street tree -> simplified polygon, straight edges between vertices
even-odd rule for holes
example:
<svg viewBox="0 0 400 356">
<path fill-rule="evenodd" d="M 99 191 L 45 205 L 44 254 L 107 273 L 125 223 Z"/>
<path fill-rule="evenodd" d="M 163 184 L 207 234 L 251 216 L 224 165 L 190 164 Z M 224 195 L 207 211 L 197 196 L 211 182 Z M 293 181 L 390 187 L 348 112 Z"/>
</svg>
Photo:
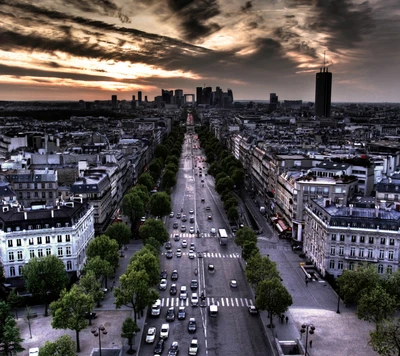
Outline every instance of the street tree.
<svg viewBox="0 0 400 356">
<path fill-rule="evenodd" d="M 238 209 L 235 207 L 233 206 L 229 208 L 227 212 L 227 217 L 229 220 L 230 221 L 236 221 L 239 217 Z"/>
<path fill-rule="evenodd" d="M 175 165 L 179 167 L 179 157 L 172 155 L 170 155 L 166 158 L 165 163 L 167 166 L 169 163 L 173 163 Z"/>
<path fill-rule="evenodd" d="M 45 305 L 45 316 L 48 316 L 48 297 L 57 298 L 59 295 L 62 289 L 68 285 L 69 281 L 64 264 L 62 260 L 53 255 L 49 255 L 39 258 L 33 258 L 23 267 L 22 274 L 25 284 L 27 290 L 34 296 L 40 297 Z"/>
<path fill-rule="evenodd" d="M 269 312 L 270 320 L 270 327 L 273 327 L 273 315 L 279 316 L 287 311 L 288 307 L 292 305 L 293 301 L 291 296 L 285 287 L 278 278 L 274 278 L 270 279 L 267 279 L 260 282 L 256 290 L 256 299 L 255 303 L 256 307 L 262 310 L 266 310 Z"/>
<path fill-rule="evenodd" d="M 145 215 L 145 204 L 137 192 L 132 192 L 134 193 L 125 194 L 123 197 L 121 206 L 123 214 L 129 218 L 132 227 L 136 226 L 136 224 L 140 219 L 141 217 Z"/>
<path fill-rule="evenodd" d="M 127 352 L 128 354 L 132 354 L 136 353 L 132 346 L 134 345 L 134 339 L 136 335 L 140 330 L 140 329 L 136 323 L 131 317 L 127 317 L 124 321 L 122 325 L 122 331 L 121 336 L 122 338 L 126 338 L 128 340 L 128 344 L 130 347 L 128 351 Z"/>
<path fill-rule="evenodd" d="M 215 178 L 216 183 L 218 183 L 221 179 L 228 178 L 228 176 L 226 172 L 224 171 L 222 171 L 216 175 Z"/>
<path fill-rule="evenodd" d="M 92 295 L 86 293 L 77 285 L 73 285 L 70 291 L 64 289 L 61 293 L 59 299 L 51 303 L 50 306 L 53 319 L 51 324 L 54 329 L 67 329 L 74 330 L 76 334 L 76 351 L 80 353 L 80 344 L 79 335 L 80 331 L 86 328 L 88 324 L 85 318 L 85 314 L 88 310 L 92 310 L 94 306 L 94 301 Z"/>
<path fill-rule="evenodd" d="M 157 257 L 146 248 L 142 248 L 142 249 L 138 251 L 133 255 L 127 268 L 127 272 L 131 269 L 138 271 L 142 270 L 146 271 L 149 278 L 149 287 L 156 285 L 159 281 L 159 274 L 160 268 L 159 257 Z"/>
<path fill-rule="evenodd" d="M 377 352 L 379 355 L 386 356 L 400 355 L 400 318 L 395 319 L 383 320 L 378 326 L 375 330 L 370 332 L 370 339 L 368 343 L 372 346 L 373 350 Z"/>
<path fill-rule="evenodd" d="M 137 322 L 137 314 L 141 311 L 148 305 L 153 304 L 158 298 L 158 293 L 149 287 L 149 278 L 147 272 L 143 270 L 137 271 L 132 269 L 127 271 L 119 277 L 120 287 L 115 287 L 114 292 L 116 309 L 120 309 L 122 305 L 133 309 L 134 313 L 135 323 Z"/>
<path fill-rule="evenodd" d="M 99 256 L 103 260 L 109 262 L 113 269 L 117 267 L 119 263 L 119 252 L 118 254 L 119 247 L 117 242 L 106 235 L 101 235 L 91 240 L 88 246 L 86 254 L 88 259 L 95 258 L 93 257 Z"/>
<path fill-rule="evenodd" d="M 149 203 L 149 210 L 152 215 L 156 217 L 162 217 L 167 215 L 171 212 L 172 208 L 171 202 L 171 198 L 167 193 L 163 192 L 158 192 L 153 194 L 150 198 Z"/>
<path fill-rule="evenodd" d="M 383 280 L 382 279 L 382 284 L 385 290 L 394 298 L 398 301 L 400 302 L 400 269 L 397 269 L 396 271 L 391 274 L 387 274 Z"/>
<path fill-rule="evenodd" d="M 235 209 L 238 205 L 238 200 L 234 197 L 230 197 L 229 199 L 225 200 L 224 201 L 224 206 L 225 210 L 229 210 L 230 207 L 235 207 Z"/>
<path fill-rule="evenodd" d="M 340 294 L 343 298 L 345 304 L 348 305 L 352 303 L 358 303 L 358 301 L 364 292 L 374 289 L 380 282 L 380 279 L 377 270 L 376 265 L 361 264 L 355 270 L 345 270 L 337 281 L 340 290 Z"/>
<path fill-rule="evenodd" d="M 245 173 L 243 168 L 235 168 L 231 176 L 232 179 L 235 185 L 238 187 L 244 184 Z"/>
<path fill-rule="evenodd" d="M 148 173 L 144 173 L 139 176 L 137 184 L 145 186 L 149 192 L 154 189 L 154 180 L 152 176 Z M 161 173 L 161 168 L 160 171 Z"/>
<path fill-rule="evenodd" d="M 120 249 L 122 248 L 122 245 L 127 244 L 129 243 L 131 236 L 131 231 L 127 225 L 121 222 L 120 222 L 112 224 L 108 227 L 105 233 L 105 235 L 109 236 L 112 239 L 116 240 Z"/>
<path fill-rule="evenodd" d="M 175 173 L 176 174 L 179 169 L 179 165 L 174 163 L 170 163 L 165 166 L 165 170 L 168 170 Z"/>
<path fill-rule="evenodd" d="M 104 296 L 104 293 L 101 287 L 101 284 L 96 277 L 95 273 L 94 272 L 89 270 L 88 272 L 83 275 L 79 282 L 79 286 L 85 293 L 90 295 L 92 296 L 94 301 L 97 305 L 97 307 L 100 307 L 100 303 Z M 91 319 L 89 319 L 89 325 L 91 325 Z M 87 310 L 87 312 L 91 312 L 91 310 Z M 95 259 L 99 257 L 97 255 L 97 257 Z"/>
<path fill-rule="evenodd" d="M 163 160 L 160 158 L 154 158 L 149 165 L 149 172 L 154 181 L 155 181 L 160 177 L 164 164 L 163 165 Z M 154 188 L 150 189 L 148 190 L 150 191 Z"/>
<path fill-rule="evenodd" d="M 20 332 L 15 320 L 12 315 L 10 307 L 6 302 L 0 300 L 0 340 L 4 343 L 5 351 L 7 355 L 11 351 L 7 349 L 9 344 L 14 342 L 14 350 L 19 352 L 23 350 L 20 343 L 24 340 L 20 336 Z"/>
<path fill-rule="evenodd" d="M 158 158 L 162 158 L 163 161 L 165 161 L 165 160 L 169 154 L 169 151 L 166 146 L 165 146 L 161 144 L 157 146 L 154 151 L 154 157 Z"/>
<path fill-rule="evenodd" d="M 144 205 L 145 206 L 146 206 L 149 200 L 149 191 L 145 185 L 141 184 L 137 184 L 137 185 L 129 190 L 129 193 L 133 193 L 137 194 L 142 201 Z"/>
<path fill-rule="evenodd" d="M 143 248 L 147 248 L 150 251 L 156 256 L 158 256 L 160 252 L 160 249 L 162 245 L 160 242 L 160 241 L 153 237 L 148 237 L 150 238 L 147 238 Z"/>
<path fill-rule="evenodd" d="M 162 185 L 164 189 L 168 189 L 173 187 L 175 186 L 177 181 L 176 178 L 176 172 L 173 171 L 169 169 L 166 169 L 164 172 L 162 179 Z"/>
<path fill-rule="evenodd" d="M 245 271 L 246 275 L 247 281 L 256 289 L 259 284 L 264 280 L 267 280 L 275 278 L 280 278 L 279 273 L 276 266 L 276 263 L 272 261 L 266 256 L 262 256 L 259 254 L 255 254 L 247 260 L 247 262 Z"/>
<path fill-rule="evenodd" d="M 140 227 L 139 233 L 142 240 L 145 245 L 150 237 L 156 238 L 155 239 L 162 245 L 169 240 L 169 234 L 165 228 L 164 224 L 163 224 L 162 220 L 151 219 L 147 219 L 144 224 Z"/>
<path fill-rule="evenodd" d="M 39 356 L 76 356 L 76 352 L 74 351 L 76 348 L 76 344 L 69 335 L 62 335 L 57 339 L 53 342 L 50 341 L 46 341 L 45 345 L 39 349 Z"/>
<path fill-rule="evenodd" d="M 370 322 L 371 321 L 375 323 L 377 328 L 379 323 L 386 319 L 392 318 L 394 316 L 398 303 L 391 295 L 386 292 L 382 286 L 378 285 L 376 287 L 370 290 L 366 290 L 361 296 L 358 301 L 357 309 L 356 313 L 359 319 L 365 320 Z"/>
<path fill-rule="evenodd" d="M 257 243 L 257 236 L 255 232 L 249 227 L 245 226 L 237 231 L 235 235 L 235 242 L 239 247 L 243 247 L 244 243 L 247 241 L 252 241 L 256 243 Z"/>
<path fill-rule="evenodd" d="M 89 258 L 84 269 L 84 273 L 86 274 L 93 273 L 95 276 L 96 280 L 100 280 L 101 277 L 105 282 L 105 288 L 107 288 L 107 278 L 108 278 L 112 277 L 114 269 L 109 262 L 104 260 L 99 256 L 94 256 L 96 257 Z"/>
<path fill-rule="evenodd" d="M 7 302 L 10 307 L 14 310 L 16 317 L 17 321 L 18 319 L 18 309 L 21 305 L 24 299 L 23 297 L 22 297 L 13 289 L 9 294 L 7 298 Z"/>
<path fill-rule="evenodd" d="M 253 241 L 246 241 L 243 246 L 242 251 L 242 256 L 245 261 L 249 260 L 248 259 L 256 254 L 259 254 L 259 248 L 257 247 L 257 243 L 256 243 Z"/>
<path fill-rule="evenodd" d="M 219 194 L 223 192 L 226 189 L 233 190 L 234 186 L 234 184 L 233 180 L 229 177 L 226 177 L 219 180 L 216 185 L 216 190 Z"/>
</svg>

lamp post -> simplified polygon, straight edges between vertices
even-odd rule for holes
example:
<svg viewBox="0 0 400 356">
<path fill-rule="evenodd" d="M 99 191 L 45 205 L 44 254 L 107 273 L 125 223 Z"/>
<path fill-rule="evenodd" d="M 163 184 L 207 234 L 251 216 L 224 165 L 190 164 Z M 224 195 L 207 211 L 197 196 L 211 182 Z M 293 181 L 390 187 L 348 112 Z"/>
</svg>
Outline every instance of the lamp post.
<svg viewBox="0 0 400 356">
<path fill-rule="evenodd" d="M 7 344 L 3 343 L 5 342 L 0 343 L 0 353 L 1 353 L 8 356 L 9 354 L 12 355 L 14 348 L 14 341 L 13 343 L 12 341 Z"/>
<path fill-rule="evenodd" d="M 91 331 L 94 336 L 97 337 L 98 335 L 99 339 L 99 354 L 100 356 L 102 355 L 101 350 L 101 333 L 105 335 L 107 332 L 106 328 L 102 325 L 101 325 L 97 327 L 93 327 Z"/>
<path fill-rule="evenodd" d="M 305 333 L 306 333 L 305 350 L 305 355 L 307 356 L 308 344 L 308 334 L 314 334 L 315 328 L 316 327 L 312 324 L 304 324 L 306 323 L 302 324 L 300 331 L 302 334 Z"/>
<path fill-rule="evenodd" d="M 337 309 L 336 313 L 340 314 L 340 297 L 338 293 Z"/>
</svg>

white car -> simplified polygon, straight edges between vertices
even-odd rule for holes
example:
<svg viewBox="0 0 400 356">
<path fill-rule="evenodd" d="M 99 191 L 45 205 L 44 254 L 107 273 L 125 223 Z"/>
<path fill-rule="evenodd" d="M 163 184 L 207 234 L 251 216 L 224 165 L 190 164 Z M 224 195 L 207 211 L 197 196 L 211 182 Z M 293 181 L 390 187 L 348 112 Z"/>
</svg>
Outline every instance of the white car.
<svg viewBox="0 0 400 356">
<path fill-rule="evenodd" d="M 182 248 L 186 248 L 188 245 L 186 240 L 184 240 L 186 239 L 182 240 L 181 244 Z"/>
<path fill-rule="evenodd" d="M 197 355 L 199 347 L 198 345 L 198 341 L 195 337 L 191 342 L 189 346 L 189 350 L 188 354 L 191 355 L 195 355 L 193 356 Z"/>
<path fill-rule="evenodd" d="M 170 325 L 167 323 L 163 323 L 165 324 L 162 324 L 160 331 L 160 338 L 165 339 L 167 339 L 169 336 Z"/>
<path fill-rule="evenodd" d="M 234 279 L 233 278 L 230 282 L 230 286 L 233 288 L 237 288 L 238 286 L 238 284 L 236 280 Z"/>
<path fill-rule="evenodd" d="M 195 232 L 195 230 L 193 226 L 192 225 L 189 229 L 189 233 L 194 234 Z"/>
<path fill-rule="evenodd" d="M 148 331 L 146 335 L 146 343 L 153 343 L 155 340 L 156 332 L 156 328 L 154 327 L 149 327 Z"/>
<path fill-rule="evenodd" d="M 194 214 L 194 210 L 192 209 L 190 209 L 189 214 Z"/>
<path fill-rule="evenodd" d="M 176 257 L 179 257 L 177 258 L 182 257 L 182 253 L 181 249 L 177 249 L 176 253 Z"/>
<path fill-rule="evenodd" d="M 187 298 L 187 287 L 185 286 L 181 286 L 180 290 L 180 294 L 179 298 L 182 300 L 186 300 Z"/>
<path fill-rule="evenodd" d="M 39 348 L 37 347 L 33 347 L 35 348 L 30 348 L 29 351 L 29 356 L 38 356 L 39 354 Z"/>
<path fill-rule="evenodd" d="M 215 235 L 216 233 L 216 229 L 215 228 L 211 228 L 211 234 Z"/>
<path fill-rule="evenodd" d="M 195 257 L 195 252 L 192 250 L 190 250 L 188 254 L 189 259 L 194 259 Z"/>
<path fill-rule="evenodd" d="M 167 286 L 167 280 L 165 279 L 161 279 L 160 283 L 159 284 L 159 290 L 166 290 Z"/>
<path fill-rule="evenodd" d="M 191 305 L 194 306 L 198 306 L 199 302 L 199 299 L 197 293 L 192 293 L 191 298 Z"/>
<path fill-rule="evenodd" d="M 169 216 L 171 218 L 175 217 L 174 216 L 174 212 L 171 212 Z"/>
</svg>

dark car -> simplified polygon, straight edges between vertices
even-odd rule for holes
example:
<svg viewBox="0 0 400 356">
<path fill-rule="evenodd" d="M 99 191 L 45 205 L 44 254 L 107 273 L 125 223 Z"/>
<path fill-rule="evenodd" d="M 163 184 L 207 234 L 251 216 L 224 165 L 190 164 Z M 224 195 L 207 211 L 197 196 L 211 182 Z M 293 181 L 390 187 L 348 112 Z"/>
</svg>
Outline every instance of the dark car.
<svg viewBox="0 0 400 356">
<path fill-rule="evenodd" d="M 197 328 L 196 322 L 195 318 L 190 318 L 189 320 L 188 329 L 189 333 L 193 333 L 196 332 Z"/>
<path fill-rule="evenodd" d="M 154 352 L 157 354 L 161 354 L 163 352 L 164 346 L 164 339 L 160 339 L 157 343 L 155 347 Z"/>
<path fill-rule="evenodd" d="M 177 221 L 173 223 L 173 228 L 176 229 L 177 229 L 179 225 Z"/>
<path fill-rule="evenodd" d="M 170 295 L 176 295 L 177 293 L 177 288 L 176 284 L 172 284 L 170 288 Z"/>
<path fill-rule="evenodd" d="M 171 280 L 174 281 L 178 280 L 179 275 L 178 274 L 177 270 L 173 270 L 173 272 L 171 274 Z"/>
<path fill-rule="evenodd" d="M 167 243 L 166 241 L 165 248 L 167 249 L 171 249 L 172 247 L 172 245 L 170 241 L 168 241 Z"/>
<path fill-rule="evenodd" d="M 174 341 L 170 347 L 168 352 L 168 356 L 177 356 L 179 352 L 179 343 L 176 341 Z"/>
<path fill-rule="evenodd" d="M 168 250 L 166 253 L 166 258 L 168 259 L 172 259 L 173 258 L 173 254 L 172 250 Z"/>
<path fill-rule="evenodd" d="M 178 310 L 178 320 L 184 320 L 186 317 L 186 313 L 185 308 L 184 306 L 180 306 Z"/>
<path fill-rule="evenodd" d="M 191 290 L 197 290 L 198 288 L 198 281 L 196 280 L 191 280 L 190 286 Z"/>
<path fill-rule="evenodd" d="M 174 321 L 175 319 L 175 314 L 174 307 L 169 307 L 167 311 L 166 318 L 167 321 Z"/>
<path fill-rule="evenodd" d="M 166 270 L 162 270 L 164 271 L 161 271 L 160 275 L 160 279 L 167 279 L 167 277 L 168 275 Z"/>
</svg>

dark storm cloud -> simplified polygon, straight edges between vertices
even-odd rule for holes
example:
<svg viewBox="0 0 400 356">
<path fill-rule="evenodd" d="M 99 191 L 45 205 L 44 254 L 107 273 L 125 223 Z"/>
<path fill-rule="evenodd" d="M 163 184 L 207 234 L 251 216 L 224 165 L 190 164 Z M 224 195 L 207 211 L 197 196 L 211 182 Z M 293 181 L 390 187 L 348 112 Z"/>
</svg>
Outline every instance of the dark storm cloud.
<svg viewBox="0 0 400 356">
<path fill-rule="evenodd" d="M 252 9 L 253 5 L 252 1 L 248 1 L 245 3 L 246 4 L 242 6 L 241 9 L 243 12 L 250 11 L 248 10 Z"/>
<path fill-rule="evenodd" d="M 208 36 L 221 29 L 220 25 L 208 21 L 221 13 L 217 0 L 168 0 L 167 5 L 172 12 L 174 17 L 178 18 L 179 24 L 182 31 L 183 38 L 188 41 L 193 42 Z"/>
</svg>

